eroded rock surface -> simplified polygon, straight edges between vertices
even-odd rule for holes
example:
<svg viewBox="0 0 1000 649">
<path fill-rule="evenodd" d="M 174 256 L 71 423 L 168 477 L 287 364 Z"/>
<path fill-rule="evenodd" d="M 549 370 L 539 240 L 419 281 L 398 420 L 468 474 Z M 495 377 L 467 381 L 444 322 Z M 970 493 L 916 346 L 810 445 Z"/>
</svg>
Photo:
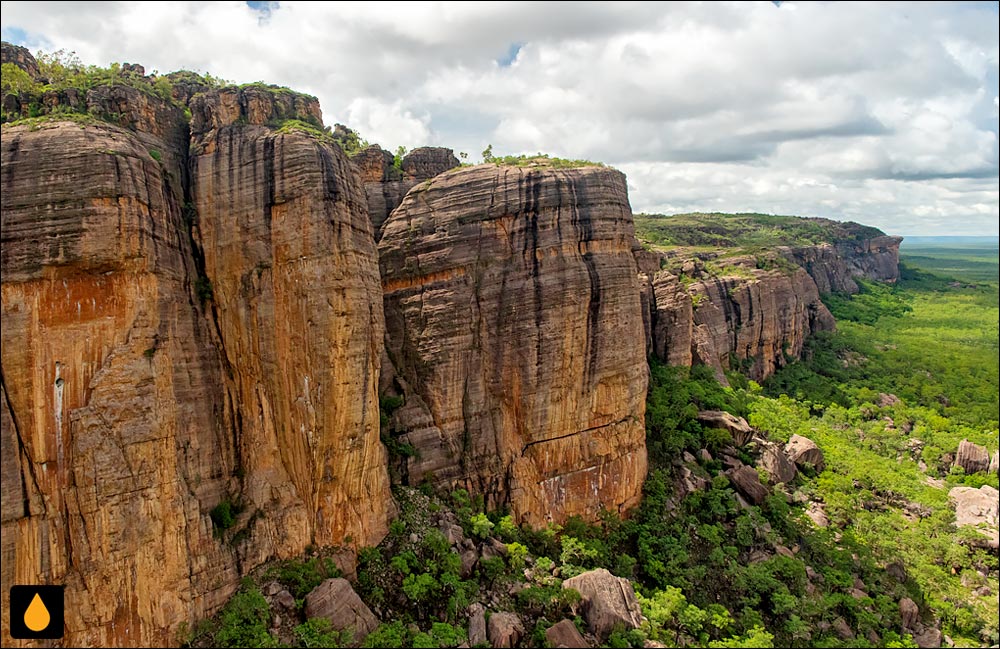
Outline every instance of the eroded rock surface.
<svg viewBox="0 0 1000 649">
<path fill-rule="evenodd" d="M 631 246 L 633 229 L 623 174 L 601 167 L 565 169 L 481 166 L 449 172 L 413 189 L 385 225 L 379 246 L 390 358 L 397 372 L 390 387 L 403 393 L 406 403 L 394 415 L 395 432 L 418 451 L 406 464 L 404 480 L 460 485 L 485 495 L 491 505 L 509 504 L 517 518 L 536 525 L 578 514 L 593 519 L 601 508 L 622 512 L 638 502 L 646 468 L 644 402 L 647 377 L 638 290 Z"/>
</svg>

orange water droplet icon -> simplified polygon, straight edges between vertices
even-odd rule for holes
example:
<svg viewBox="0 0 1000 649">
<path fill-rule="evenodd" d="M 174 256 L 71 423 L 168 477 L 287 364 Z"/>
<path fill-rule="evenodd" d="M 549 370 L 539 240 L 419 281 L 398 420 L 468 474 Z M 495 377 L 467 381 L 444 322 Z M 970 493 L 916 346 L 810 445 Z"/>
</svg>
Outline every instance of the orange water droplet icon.
<svg viewBox="0 0 1000 649">
<path fill-rule="evenodd" d="M 26 610 L 24 616 L 24 621 L 27 628 L 34 632 L 40 632 L 46 628 L 49 624 L 51 619 L 49 611 L 45 606 L 39 594 L 37 592 Z"/>
</svg>

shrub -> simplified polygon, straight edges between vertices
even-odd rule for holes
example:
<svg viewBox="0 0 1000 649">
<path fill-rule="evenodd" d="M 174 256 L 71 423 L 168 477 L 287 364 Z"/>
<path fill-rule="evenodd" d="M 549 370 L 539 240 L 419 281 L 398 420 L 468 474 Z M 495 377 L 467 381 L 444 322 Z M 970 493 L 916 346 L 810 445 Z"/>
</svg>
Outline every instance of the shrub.
<svg viewBox="0 0 1000 649">
<path fill-rule="evenodd" d="M 236 647 L 276 647 L 277 643 L 268 631 L 270 624 L 270 612 L 268 603 L 260 591 L 249 578 L 245 578 L 239 590 L 224 607 L 220 615 L 219 627 L 214 636 L 215 646 Z"/>
</svg>

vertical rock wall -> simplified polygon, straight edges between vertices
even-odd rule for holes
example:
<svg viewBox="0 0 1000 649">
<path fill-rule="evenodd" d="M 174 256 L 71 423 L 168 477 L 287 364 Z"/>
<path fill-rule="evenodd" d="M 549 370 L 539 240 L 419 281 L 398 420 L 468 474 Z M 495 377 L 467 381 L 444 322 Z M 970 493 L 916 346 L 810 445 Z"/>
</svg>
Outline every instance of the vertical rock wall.
<svg viewBox="0 0 1000 649">
<path fill-rule="evenodd" d="M 646 468 L 644 402 L 647 377 L 638 289 L 631 249 L 633 231 L 624 178 L 619 172 L 597 167 L 566 169 L 481 166 L 445 174 L 412 189 L 385 225 L 379 245 L 390 357 L 397 371 L 395 386 L 407 400 L 393 421 L 397 433 L 417 451 L 406 463 L 404 480 L 463 486 L 486 496 L 492 505 L 508 504 L 520 519 L 536 525 L 578 514 L 593 519 L 601 508 L 624 510 L 638 502 Z"/>
</svg>

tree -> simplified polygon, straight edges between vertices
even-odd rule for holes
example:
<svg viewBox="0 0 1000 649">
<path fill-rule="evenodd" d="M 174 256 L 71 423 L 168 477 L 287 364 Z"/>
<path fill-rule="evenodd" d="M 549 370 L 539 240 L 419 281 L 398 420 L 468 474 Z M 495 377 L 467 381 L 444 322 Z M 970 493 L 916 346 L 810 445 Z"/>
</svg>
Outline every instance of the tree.
<svg viewBox="0 0 1000 649">
<path fill-rule="evenodd" d="M 492 144 L 489 144 L 482 152 L 483 161 L 487 163 L 495 161 L 495 156 L 493 155 L 493 151 Z"/>
</svg>

